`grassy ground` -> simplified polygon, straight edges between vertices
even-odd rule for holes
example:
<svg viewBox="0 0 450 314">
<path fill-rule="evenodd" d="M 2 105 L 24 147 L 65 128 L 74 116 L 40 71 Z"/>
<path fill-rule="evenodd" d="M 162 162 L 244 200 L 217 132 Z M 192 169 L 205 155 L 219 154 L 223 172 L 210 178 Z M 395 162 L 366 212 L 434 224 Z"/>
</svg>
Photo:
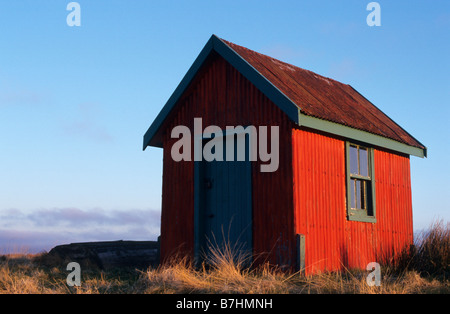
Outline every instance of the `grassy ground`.
<svg viewBox="0 0 450 314">
<path fill-rule="evenodd" d="M 364 293 L 412 294 L 433 293 L 450 293 L 449 271 L 450 255 L 450 241 L 449 226 L 440 222 L 433 225 L 431 229 L 418 238 L 414 246 L 394 265 L 381 266 L 381 285 L 370 287 L 366 281 L 367 271 L 351 271 L 321 274 L 307 277 L 297 273 L 287 273 L 266 265 L 251 269 L 245 268 L 245 256 L 235 256 L 231 250 L 215 251 L 208 267 L 195 268 L 187 260 L 182 258 L 155 269 L 142 270 L 130 269 L 119 269 L 104 271 L 94 268 L 82 268 L 80 287 L 69 287 L 66 282 L 66 278 L 69 273 L 65 268 L 66 265 L 42 265 L 43 255 L 12 254 L 0 256 L 0 293 L 64 294 L 73 293 L 87 294 L 120 293 L 134 294 L 155 293 L 302 293 L 310 294 L 325 293 Z"/>
</svg>

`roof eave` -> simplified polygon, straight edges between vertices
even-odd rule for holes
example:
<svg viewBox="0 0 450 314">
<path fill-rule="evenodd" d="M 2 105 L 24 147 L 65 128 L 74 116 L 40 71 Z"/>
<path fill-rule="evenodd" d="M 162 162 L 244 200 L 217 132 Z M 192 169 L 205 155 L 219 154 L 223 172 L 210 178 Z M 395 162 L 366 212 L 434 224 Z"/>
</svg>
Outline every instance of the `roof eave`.
<svg viewBox="0 0 450 314">
<path fill-rule="evenodd" d="M 143 150 L 145 150 L 147 146 L 162 147 L 162 140 L 155 140 L 154 138 L 166 118 L 172 110 L 181 96 L 187 88 L 202 65 L 213 49 L 213 43 L 215 35 L 213 35 L 208 41 L 177 87 L 155 119 L 146 132 L 144 136 L 143 145 Z"/>
<path fill-rule="evenodd" d="M 347 126 L 317 118 L 306 115 L 299 111 L 298 125 L 324 132 L 340 136 L 349 139 L 388 149 L 394 151 L 422 158 L 427 157 L 427 147 L 421 148 L 405 144 L 385 137 Z"/>
<path fill-rule="evenodd" d="M 423 158 L 427 156 L 427 147 L 421 148 L 409 145 L 378 135 L 340 124 L 309 116 L 301 112 L 300 108 L 266 78 L 236 52 L 218 37 L 216 35 L 212 35 L 171 96 L 144 135 L 143 148 L 145 150 L 147 146 L 162 147 L 162 139 L 156 136 L 163 123 L 191 82 L 207 58 L 213 50 L 221 56 L 235 68 L 264 94 L 288 116 L 295 124 L 317 130 L 340 136 L 346 138 L 385 148 L 402 153 Z"/>
<path fill-rule="evenodd" d="M 425 145 L 423 144 L 411 134 L 407 131 L 401 126 L 387 115 L 379 108 L 375 105 L 363 95 L 356 90 L 353 86 L 349 85 L 352 89 L 362 97 L 367 100 L 370 104 L 376 108 L 381 112 L 387 117 L 396 125 L 421 146 L 423 147 L 423 149 L 421 148 L 423 152 L 420 154 L 423 156 L 418 156 L 422 158 L 427 157 L 427 149 Z M 415 146 L 410 146 L 413 147 Z M 416 156 L 418 155 L 413 155 Z"/>
<path fill-rule="evenodd" d="M 244 59 L 230 47 L 215 35 L 212 35 L 180 83 L 164 106 L 147 131 L 144 136 L 143 147 L 143 151 L 148 146 L 162 147 L 162 140 L 155 140 L 155 136 L 166 118 L 174 107 L 181 96 L 187 88 L 198 71 L 206 59 L 213 50 L 215 51 L 234 67 L 262 92 L 286 114 L 293 122 L 298 123 L 298 106 L 294 103 Z"/>
</svg>

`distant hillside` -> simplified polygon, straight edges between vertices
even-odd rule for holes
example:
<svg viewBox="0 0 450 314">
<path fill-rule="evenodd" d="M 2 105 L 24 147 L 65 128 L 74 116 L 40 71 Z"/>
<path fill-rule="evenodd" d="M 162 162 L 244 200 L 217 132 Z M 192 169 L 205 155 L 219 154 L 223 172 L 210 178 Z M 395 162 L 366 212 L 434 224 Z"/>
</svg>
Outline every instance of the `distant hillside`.
<svg viewBox="0 0 450 314">
<path fill-rule="evenodd" d="M 57 261 L 62 264 L 72 262 L 77 262 L 81 265 L 98 267 L 100 269 L 104 269 L 118 267 L 130 267 L 146 269 L 150 266 L 157 266 L 159 259 L 159 243 L 156 241 L 121 241 L 92 242 L 74 243 L 56 246 L 46 254 L 42 255 L 42 263 L 47 264 L 53 264 Z"/>
</svg>

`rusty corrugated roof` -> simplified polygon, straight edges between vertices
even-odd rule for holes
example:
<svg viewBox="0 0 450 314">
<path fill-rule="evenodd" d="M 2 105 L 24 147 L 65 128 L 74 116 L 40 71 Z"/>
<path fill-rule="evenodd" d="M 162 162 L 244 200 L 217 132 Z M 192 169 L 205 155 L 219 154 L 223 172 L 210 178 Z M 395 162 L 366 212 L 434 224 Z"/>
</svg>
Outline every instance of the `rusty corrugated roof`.
<svg viewBox="0 0 450 314">
<path fill-rule="evenodd" d="M 301 112 L 307 115 L 372 133 L 412 146 L 425 149 L 423 145 L 364 97 L 351 86 L 284 62 L 222 39 L 221 40 L 232 49 L 278 89 L 287 97 L 300 108 Z"/>
<path fill-rule="evenodd" d="M 212 35 L 180 83 L 144 135 L 143 148 L 149 146 L 162 147 L 162 128 L 163 123 L 175 106 L 211 53 L 217 53 L 234 67 L 262 92 L 296 124 L 352 139 L 357 140 L 403 153 L 420 157 L 427 157 L 427 148 L 358 92 L 351 86 L 284 62 L 278 60 L 224 40 Z"/>
</svg>

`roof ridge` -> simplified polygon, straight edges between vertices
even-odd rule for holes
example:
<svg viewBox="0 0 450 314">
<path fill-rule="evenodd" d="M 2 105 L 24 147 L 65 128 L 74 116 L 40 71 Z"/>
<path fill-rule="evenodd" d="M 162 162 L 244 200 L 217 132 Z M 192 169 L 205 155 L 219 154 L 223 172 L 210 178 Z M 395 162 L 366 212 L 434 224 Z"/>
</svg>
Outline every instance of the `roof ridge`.
<svg viewBox="0 0 450 314">
<path fill-rule="evenodd" d="M 372 144 L 421 157 L 426 156 L 427 148 L 387 115 L 358 92 L 350 85 L 286 62 L 212 35 L 160 112 L 148 129 L 144 136 L 144 150 L 148 145 L 162 147 L 162 137 L 161 128 L 163 123 L 175 106 L 211 53 L 217 53 L 261 91 L 293 121 L 296 125 L 309 127 L 348 138 L 358 139 Z M 360 134 L 351 130 L 365 131 Z M 322 120 L 330 123 L 321 123 Z M 371 138 L 368 134 L 373 134 Z"/>
<path fill-rule="evenodd" d="M 229 41 L 219 37 L 217 37 L 228 45 L 232 44 L 230 45 L 231 49 L 233 45 L 239 47 L 248 51 L 262 56 L 287 66 L 289 67 L 293 67 L 297 70 L 304 71 L 308 72 L 316 76 L 344 85 L 346 85 L 350 86 L 349 84 L 338 81 L 330 77 L 325 76 L 311 70 L 303 68 L 299 66 L 281 60 L 271 56 L 251 49 L 246 47 Z"/>
<path fill-rule="evenodd" d="M 324 120 L 341 124 L 385 137 L 417 147 L 422 148 L 426 147 L 382 111 L 358 92 L 350 85 L 322 75 L 310 70 L 294 65 L 221 38 L 217 38 L 248 62 L 263 76 L 272 83 L 295 104 L 300 108 L 303 114 L 319 118 Z M 354 94 L 359 95 L 360 100 L 355 98 Z M 314 98 L 317 103 L 310 103 Z M 302 92 L 297 91 L 301 88 Z"/>
</svg>

